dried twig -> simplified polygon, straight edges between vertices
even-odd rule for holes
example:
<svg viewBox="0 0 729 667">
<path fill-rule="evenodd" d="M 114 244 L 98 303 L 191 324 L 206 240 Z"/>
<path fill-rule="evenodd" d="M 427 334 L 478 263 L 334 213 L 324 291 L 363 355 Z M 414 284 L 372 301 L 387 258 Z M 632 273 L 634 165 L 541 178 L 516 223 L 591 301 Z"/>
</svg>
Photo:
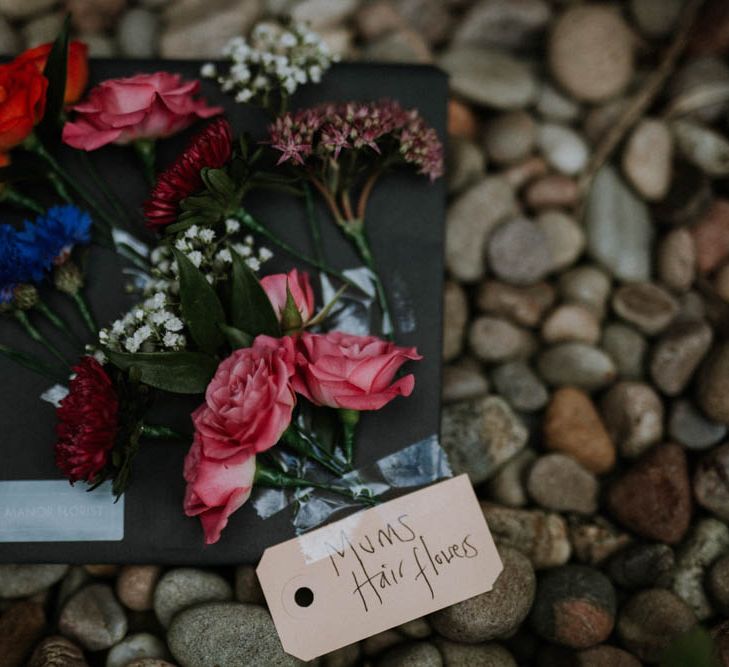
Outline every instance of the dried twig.
<svg viewBox="0 0 729 667">
<path fill-rule="evenodd" d="M 705 0 L 688 0 L 678 21 L 679 28 L 658 67 L 647 79 L 643 87 L 632 98 L 618 120 L 598 144 L 579 183 L 581 196 L 584 199 L 597 172 L 610 157 L 625 135 L 641 118 L 653 102 L 674 70 L 678 60 L 687 45 L 698 12 Z"/>
</svg>

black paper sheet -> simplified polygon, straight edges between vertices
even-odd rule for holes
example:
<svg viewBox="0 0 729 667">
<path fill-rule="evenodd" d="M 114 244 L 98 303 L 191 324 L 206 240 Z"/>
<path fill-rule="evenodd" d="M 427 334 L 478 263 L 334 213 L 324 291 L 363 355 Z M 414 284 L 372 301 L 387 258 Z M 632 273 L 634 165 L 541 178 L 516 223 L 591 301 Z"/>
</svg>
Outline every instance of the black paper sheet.
<svg viewBox="0 0 729 667">
<path fill-rule="evenodd" d="M 444 179 L 432 184 L 409 169 L 387 175 L 376 187 L 369 203 L 367 222 L 371 243 L 385 286 L 394 297 L 395 319 L 408 323 L 396 333 L 399 345 L 416 346 L 425 359 L 407 368 L 416 375 L 416 389 L 409 399 L 398 398 L 379 412 L 363 415 L 358 431 L 357 466 L 364 466 L 439 431 L 440 406 L 444 198 Z M 205 547 L 199 519 L 184 516 L 182 506 L 185 485 L 182 470 L 187 445 L 145 441 L 135 462 L 131 486 L 125 495 L 124 538 L 120 541 L 0 542 L 0 562 L 233 564 L 257 561 L 266 547 L 293 537 L 291 508 L 262 521 L 250 503 L 233 515 L 218 544 Z M 62 479 L 53 458 L 55 415 L 53 406 L 38 397 L 53 383 L 0 358 L 0 481 Z M 394 99 L 406 107 L 416 107 L 445 141 L 447 77 L 434 67 L 355 64 L 336 64 L 318 86 L 308 86 L 293 97 L 292 109 L 327 101 Z M 105 325 L 121 316 L 134 301 L 123 291 L 122 262 L 110 251 L 96 248 L 89 256 L 86 293 L 99 324 Z M 303 202 L 290 196 L 273 192 L 257 194 L 245 203 L 251 212 L 296 247 L 312 254 Z M 138 208 L 148 191 L 132 150 L 110 147 L 90 154 L 94 166 L 131 208 Z M 163 69 L 198 78 L 200 63 L 191 61 L 112 61 L 93 61 L 92 81 Z M 223 104 L 236 132 L 249 131 L 261 140 L 267 118 L 260 112 L 235 103 L 221 93 L 215 83 L 203 81 L 203 93 L 211 104 Z M 328 262 L 341 269 L 361 266 L 353 250 L 320 207 L 324 248 Z M 201 396 L 175 400 L 176 413 L 162 405 L 155 416 L 189 430 L 189 412 L 200 403 Z M 10 318 L 0 319 L 0 342 L 29 351 L 38 351 Z M 177 154 L 198 124 L 182 135 L 159 144 L 159 165 L 164 166 Z M 287 270 L 296 264 L 274 248 L 275 258 L 264 266 L 263 273 Z M 63 298 L 49 299 L 83 335 L 82 322 Z M 78 156 L 68 153 L 61 159 L 68 169 L 82 175 Z M 62 340 L 46 326 L 40 327 L 61 344 Z M 154 238 L 138 233 L 147 243 Z"/>
</svg>

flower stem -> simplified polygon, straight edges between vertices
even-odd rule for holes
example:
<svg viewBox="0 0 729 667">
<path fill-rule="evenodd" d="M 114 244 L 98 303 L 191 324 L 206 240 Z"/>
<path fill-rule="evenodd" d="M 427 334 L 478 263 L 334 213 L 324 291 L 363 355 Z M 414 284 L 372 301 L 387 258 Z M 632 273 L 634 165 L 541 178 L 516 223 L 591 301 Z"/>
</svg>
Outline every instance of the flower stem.
<svg viewBox="0 0 729 667">
<path fill-rule="evenodd" d="M 49 322 L 66 336 L 68 340 L 78 345 L 81 341 L 79 339 L 64 322 L 61 317 L 51 310 L 47 304 L 39 300 L 34 306 Z"/>
<path fill-rule="evenodd" d="M 393 321 L 386 292 L 384 286 L 377 270 L 376 266 L 363 225 L 354 225 L 348 224 L 343 226 L 344 231 L 353 241 L 362 259 L 372 274 L 379 304 L 382 311 L 383 321 L 382 325 L 383 333 L 388 339 L 393 340 Z"/>
<path fill-rule="evenodd" d="M 315 257 L 317 261 L 323 264 L 324 260 L 323 246 L 322 244 L 320 222 L 314 206 L 314 199 L 309 185 L 305 183 L 304 188 L 307 218 L 312 239 Z"/>
<path fill-rule="evenodd" d="M 186 441 L 190 439 L 190 438 L 166 426 L 160 425 L 143 424 L 141 427 L 141 435 L 150 439 L 159 440 L 177 440 Z"/>
<path fill-rule="evenodd" d="M 146 139 L 138 139 L 133 144 L 134 148 L 142 163 L 145 175 L 148 185 L 153 186 L 156 180 L 156 172 L 155 168 L 156 156 L 156 145 L 154 140 Z"/>
<path fill-rule="evenodd" d="M 318 482 L 297 477 L 291 477 L 280 472 L 265 467 L 257 463 L 254 483 L 263 486 L 274 488 L 290 488 L 299 489 L 314 488 L 327 491 L 344 497 L 351 500 L 371 506 L 376 506 L 379 502 L 376 496 L 363 495 L 359 492 L 349 488 L 330 485 L 322 482 Z"/>
<path fill-rule="evenodd" d="M 42 205 L 31 198 L 24 195 L 8 184 L 5 184 L 0 195 L 0 200 L 21 209 L 26 209 L 37 214 L 42 214 L 46 211 Z"/>
<path fill-rule="evenodd" d="M 98 334 L 98 328 L 90 309 L 83 296 L 80 290 L 74 293 L 72 297 L 87 327 L 93 335 Z"/>
<path fill-rule="evenodd" d="M 259 234 L 288 254 L 328 274 L 337 278 L 351 287 L 361 291 L 361 288 L 348 278 L 341 272 L 316 259 L 305 256 L 287 243 L 275 235 L 251 216 L 248 212 L 243 209 L 239 209 L 236 213 L 234 217 L 251 230 Z"/>
<path fill-rule="evenodd" d="M 115 222 L 103 209 L 96 200 L 86 189 L 79 185 L 77 179 L 72 178 L 61 166 L 58 162 L 46 149 L 41 142 L 36 139 L 28 144 L 28 148 L 33 151 L 46 161 L 56 175 L 68 185 L 81 197 L 100 219 L 104 221 L 110 229 L 115 226 Z"/>
<path fill-rule="evenodd" d="M 17 309 L 13 311 L 16 318 L 29 336 L 36 342 L 42 345 L 54 356 L 63 363 L 64 367 L 68 367 L 68 362 L 62 354 L 30 321 L 25 311 Z"/>
<path fill-rule="evenodd" d="M 312 437 L 304 433 L 294 426 L 290 426 L 283 434 L 282 439 L 285 444 L 296 452 L 315 461 L 329 471 L 338 476 L 342 476 L 349 472 L 352 468 L 344 468 L 341 463 L 331 456 L 314 441 Z"/>
<path fill-rule="evenodd" d="M 58 195 L 63 199 L 65 203 L 70 204 L 74 202 L 62 178 L 54 171 L 49 171 L 48 176 L 49 180 Z"/>
<path fill-rule="evenodd" d="M 343 429 L 343 447 L 347 464 L 351 467 L 353 463 L 354 459 L 356 428 L 360 418 L 360 412 L 355 410 L 347 409 L 339 409 L 338 413 Z"/>
<path fill-rule="evenodd" d="M 45 377 L 50 380 L 64 384 L 68 382 L 68 371 L 56 367 L 39 360 L 24 352 L 10 348 L 4 345 L 0 344 L 0 355 L 27 369 L 37 373 Z"/>
<path fill-rule="evenodd" d="M 128 223 L 132 226 L 136 223 L 131 213 L 123 204 L 119 198 L 94 167 L 87 151 L 80 151 L 80 157 L 86 172 L 112 208 L 117 216 L 126 219 Z"/>
</svg>

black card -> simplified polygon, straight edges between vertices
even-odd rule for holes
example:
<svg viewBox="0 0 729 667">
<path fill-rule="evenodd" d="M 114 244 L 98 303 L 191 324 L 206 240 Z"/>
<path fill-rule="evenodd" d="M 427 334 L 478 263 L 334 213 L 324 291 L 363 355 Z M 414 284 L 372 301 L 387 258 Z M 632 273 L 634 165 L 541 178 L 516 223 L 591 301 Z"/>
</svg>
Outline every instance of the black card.
<svg viewBox="0 0 729 667">
<path fill-rule="evenodd" d="M 367 222 L 372 248 L 387 290 L 391 293 L 399 345 L 415 346 L 425 359 L 407 368 L 416 376 L 416 389 L 409 398 L 398 398 L 377 413 L 363 413 L 358 432 L 356 464 L 359 468 L 439 432 L 440 405 L 444 199 L 446 190 L 442 179 L 432 184 L 411 169 L 389 174 L 378 184 L 370 200 Z M 185 485 L 182 470 L 187 445 L 145 441 L 134 463 L 132 482 L 123 500 L 123 539 L 110 541 L 9 541 L 0 534 L 0 561 L 17 562 L 222 564 L 256 562 L 265 548 L 294 536 L 291 507 L 263 521 L 250 503 L 233 515 L 219 543 L 205 547 L 199 520 L 184 516 L 182 506 Z M 9 480 L 63 480 L 54 463 L 55 413 L 53 406 L 38 397 L 53 383 L 0 358 L 0 515 L 19 511 L 17 505 L 2 501 L 2 485 Z M 407 108 L 416 107 L 445 141 L 447 82 L 445 74 L 430 66 L 337 64 L 327 73 L 321 85 L 307 87 L 295 95 L 292 109 L 327 101 L 394 99 Z M 133 300 L 124 291 L 123 263 L 109 250 L 94 249 L 88 258 L 86 295 L 100 324 L 106 325 L 127 311 Z M 245 203 L 255 216 L 297 248 L 312 254 L 303 203 L 287 194 L 259 193 Z M 96 169 L 130 207 L 138 208 L 148 191 L 132 150 L 109 146 L 89 155 Z M 200 62 L 93 61 L 91 82 L 163 69 L 198 78 Z M 264 137 L 266 118 L 261 112 L 233 103 L 212 82 L 203 82 L 203 94 L 211 104 L 223 104 L 236 132 L 249 131 L 257 140 Z M 326 258 L 336 268 L 345 269 L 361 266 L 351 247 L 320 208 Z M 162 405 L 157 415 L 190 430 L 188 413 L 202 400 L 199 396 L 175 401 L 176 412 Z M 0 321 L 0 343 L 37 352 L 9 317 Z M 159 144 L 159 166 L 165 166 L 180 150 L 197 125 L 183 135 Z M 263 267 L 263 274 L 290 269 L 296 263 L 279 253 Z M 55 295 L 48 299 L 83 334 L 82 324 L 68 304 Z M 28 512 L 53 512 L 54 497 L 32 499 L 22 510 Z M 63 165 L 83 179 L 78 155 L 63 153 Z M 94 522 L 93 508 L 79 507 L 70 511 L 91 513 L 88 520 Z M 138 236 L 151 245 L 155 240 L 139 229 Z M 52 329 L 40 327 L 59 342 Z"/>
</svg>

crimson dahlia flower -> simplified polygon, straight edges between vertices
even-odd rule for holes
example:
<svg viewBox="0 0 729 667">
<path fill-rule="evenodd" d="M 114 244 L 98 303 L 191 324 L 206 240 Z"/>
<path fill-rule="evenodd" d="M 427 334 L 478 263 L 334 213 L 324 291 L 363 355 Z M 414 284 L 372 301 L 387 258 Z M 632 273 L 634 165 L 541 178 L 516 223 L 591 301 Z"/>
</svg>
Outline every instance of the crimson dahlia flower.
<svg viewBox="0 0 729 667">
<path fill-rule="evenodd" d="M 86 356 L 72 369 L 75 374 L 70 382 L 69 393 L 61 402 L 57 415 L 59 422 L 56 429 L 58 438 L 55 449 L 57 466 L 71 482 L 82 481 L 93 482 L 106 466 L 111 452 L 114 447 L 119 426 L 119 401 L 113 382 L 100 364 L 92 356 Z"/>
<path fill-rule="evenodd" d="M 187 147 L 174 163 L 158 176 L 157 181 L 144 205 L 147 226 L 152 229 L 160 229 L 177 221 L 180 202 L 203 188 L 203 183 L 200 172 L 204 168 L 221 168 L 230 160 L 232 153 L 232 144 L 233 134 L 231 125 L 226 119 L 220 118 L 207 126 L 191 140 Z"/>
</svg>

